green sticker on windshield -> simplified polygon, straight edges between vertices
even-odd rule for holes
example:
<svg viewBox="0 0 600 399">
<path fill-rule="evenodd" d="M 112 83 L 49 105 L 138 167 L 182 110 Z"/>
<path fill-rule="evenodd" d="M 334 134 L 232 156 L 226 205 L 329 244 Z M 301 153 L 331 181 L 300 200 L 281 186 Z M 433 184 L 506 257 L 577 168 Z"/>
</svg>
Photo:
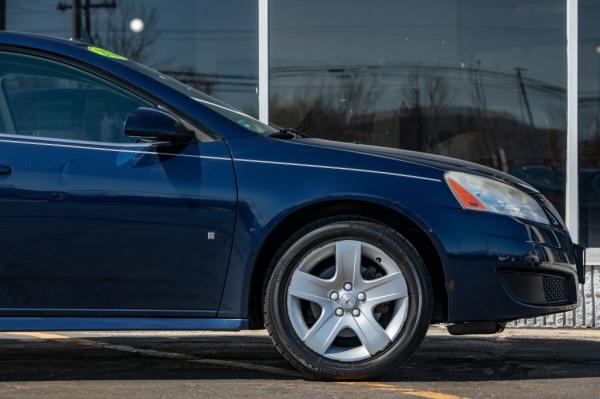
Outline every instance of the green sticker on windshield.
<svg viewBox="0 0 600 399">
<path fill-rule="evenodd" d="M 239 124 L 244 127 L 248 129 L 252 129 L 252 125 L 250 123 L 243 119 L 240 119 L 236 122 Z"/>
<path fill-rule="evenodd" d="M 88 46 L 88 50 L 94 53 L 107 57 L 119 60 L 127 60 L 127 58 L 117 54 L 101 48 L 97 47 L 90 46 L 89 48 Z"/>
</svg>

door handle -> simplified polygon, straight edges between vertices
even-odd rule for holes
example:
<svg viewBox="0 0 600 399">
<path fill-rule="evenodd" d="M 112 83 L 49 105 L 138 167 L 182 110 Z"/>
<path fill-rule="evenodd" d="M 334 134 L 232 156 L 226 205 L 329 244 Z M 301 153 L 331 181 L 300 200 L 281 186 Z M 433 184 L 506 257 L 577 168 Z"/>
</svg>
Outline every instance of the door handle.
<svg viewBox="0 0 600 399">
<path fill-rule="evenodd" d="M 0 164 L 0 176 L 4 176 L 9 175 L 12 173 L 12 169 L 10 166 L 6 165 L 4 165 Z"/>
</svg>

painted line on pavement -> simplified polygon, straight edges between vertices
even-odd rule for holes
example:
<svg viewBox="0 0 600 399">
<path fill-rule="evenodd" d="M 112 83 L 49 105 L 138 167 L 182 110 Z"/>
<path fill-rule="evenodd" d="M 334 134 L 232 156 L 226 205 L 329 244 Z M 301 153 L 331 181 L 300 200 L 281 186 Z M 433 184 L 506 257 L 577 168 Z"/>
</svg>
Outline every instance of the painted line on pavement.
<svg viewBox="0 0 600 399">
<path fill-rule="evenodd" d="M 138 348 L 126 345 L 109 344 L 105 342 L 82 338 L 75 338 L 58 334 L 38 332 L 11 332 L 3 334 L 53 341 L 67 341 L 83 346 L 98 348 L 143 355 L 150 357 L 174 360 L 181 360 L 198 364 L 256 371 L 302 379 L 305 377 L 296 371 L 269 366 L 251 363 L 227 360 L 211 359 L 206 359 L 180 353 Z M 384 392 L 396 392 L 405 395 L 428 399 L 471 399 L 467 397 L 463 397 L 434 391 L 423 390 L 407 387 L 402 387 L 387 383 L 365 382 L 338 382 L 336 384 L 366 388 Z"/>
<path fill-rule="evenodd" d="M 31 337 L 46 340 L 59 340 L 70 339 L 70 337 L 55 334 L 47 333 L 22 332 L 8 332 L 2 334 L 10 335 L 27 337 Z"/>
<path fill-rule="evenodd" d="M 395 385 L 386 383 L 364 382 L 338 382 L 338 384 L 369 388 L 375 390 L 385 392 L 397 392 L 406 395 L 428 399 L 471 399 L 469 398 L 440 392 L 416 389 L 414 388 L 402 387 Z"/>
<path fill-rule="evenodd" d="M 81 338 L 74 338 L 62 335 L 46 333 L 28 332 L 13 332 L 4 334 L 18 336 L 35 338 L 45 340 L 68 341 L 79 345 L 131 353 L 138 354 L 150 357 L 171 359 L 172 360 L 182 360 L 197 364 L 249 370 L 253 371 L 257 371 L 297 378 L 304 378 L 301 374 L 295 371 L 276 367 L 252 363 L 227 360 L 211 359 L 206 359 L 180 353 L 138 348 L 126 345 L 121 345 L 111 344 L 104 342 Z"/>
</svg>

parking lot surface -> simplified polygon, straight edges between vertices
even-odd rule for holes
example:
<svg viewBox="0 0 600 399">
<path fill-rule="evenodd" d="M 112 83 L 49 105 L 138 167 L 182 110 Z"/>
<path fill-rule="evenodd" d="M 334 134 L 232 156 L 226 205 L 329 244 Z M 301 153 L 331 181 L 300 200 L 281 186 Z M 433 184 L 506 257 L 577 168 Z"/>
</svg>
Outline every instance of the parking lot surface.
<svg viewBox="0 0 600 399">
<path fill-rule="evenodd" d="M 512 329 L 498 335 L 486 336 L 451 337 L 442 328 L 432 327 L 422 346 L 405 366 L 377 379 L 361 382 L 319 382 L 302 379 L 276 352 L 265 332 L 213 333 L 184 332 L 52 333 L 0 333 L 0 398 L 249 398 L 414 398 L 442 399 L 471 398 L 600 398 L 600 330 Z"/>
</svg>

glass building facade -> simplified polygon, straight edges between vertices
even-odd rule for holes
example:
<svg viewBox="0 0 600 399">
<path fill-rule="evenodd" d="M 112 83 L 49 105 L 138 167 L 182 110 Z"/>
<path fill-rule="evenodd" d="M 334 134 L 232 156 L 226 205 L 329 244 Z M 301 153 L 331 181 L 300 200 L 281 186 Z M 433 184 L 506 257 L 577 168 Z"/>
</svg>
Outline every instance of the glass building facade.
<svg viewBox="0 0 600 399">
<path fill-rule="evenodd" d="M 579 122 L 578 126 L 579 178 L 579 206 L 580 240 L 590 247 L 600 248 L 600 23 L 600 2 L 593 0 L 579 0 L 579 85 Z"/>
<path fill-rule="evenodd" d="M 350 8 L 345 0 L 312 1 L 298 0 L 276 0 L 270 7 L 270 119 L 280 125 L 294 127 L 320 137 L 434 153 L 468 160 L 494 167 L 534 183 L 563 211 L 565 204 L 566 120 L 566 58 L 565 9 L 563 0 L 546 0 L 537 6 L 520 0 L 486 1 L 475 0 L 421 1 L 403 0 L 355 1 Z"/>
<path fill-rule="evenodd" d="M 181 0 L 173 3 L 160 0 L 79 0 L 81 8 L 80 27 L 82 39 L 135 59 L 213 95 L 265 121 L 305 131 L 315 137 L 423 151 L 470 160 L 511 173 L 539 188 L 566 218 L 574 237 L 589 248 L 588 263 L 600 265 L 600 24 L 600 3 L 592 0 L 374 0 L 368 2 L 357 0 Z M 0 28 L 67 37 L 73 36 L 73 0 L 0 0 Z"/>
</svg>

